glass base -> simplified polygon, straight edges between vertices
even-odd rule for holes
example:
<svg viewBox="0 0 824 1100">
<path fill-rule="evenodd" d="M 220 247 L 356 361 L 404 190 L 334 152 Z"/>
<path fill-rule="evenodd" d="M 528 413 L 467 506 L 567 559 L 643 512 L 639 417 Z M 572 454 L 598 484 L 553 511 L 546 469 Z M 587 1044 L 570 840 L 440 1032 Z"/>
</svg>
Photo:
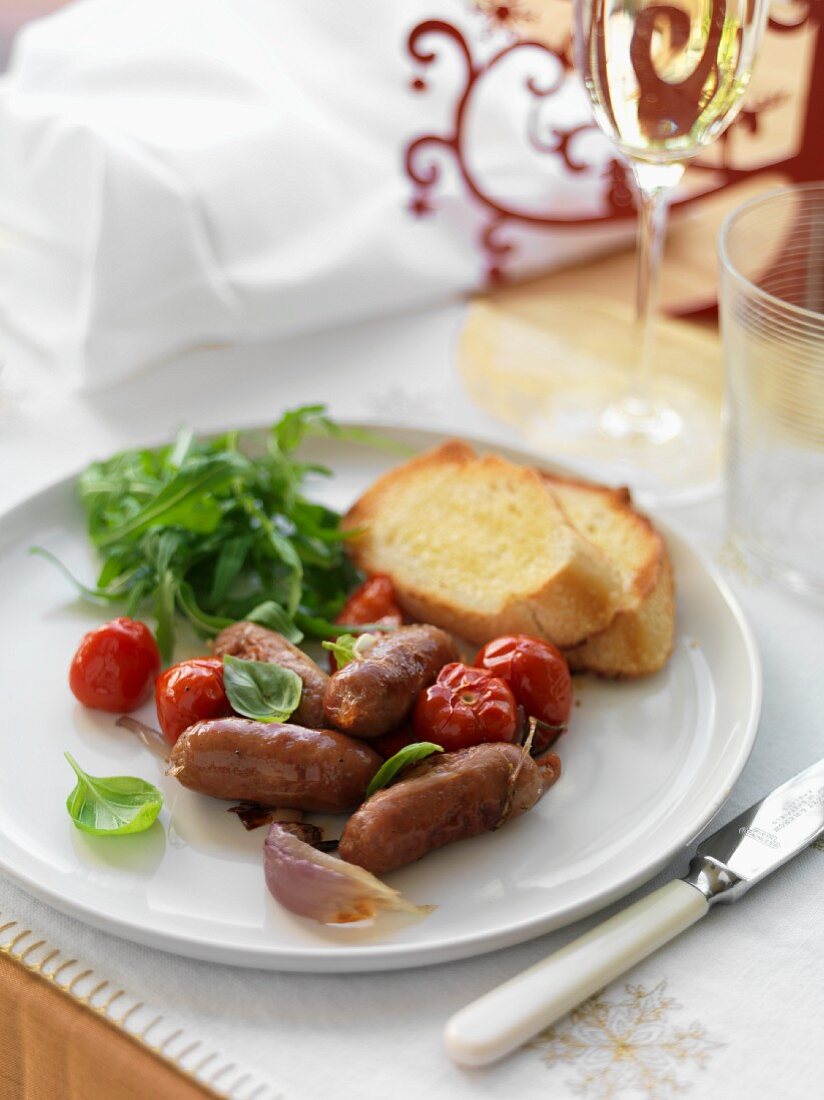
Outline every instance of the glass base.
<svg viewBox="0 0 824 1100">
<path fill-rule="evenodd" d="M 479 305 L 470 314 L 458 350 L 458 369 L 470 397 L 490 416 L 506 423 L 534 450 L 551 461 L 555 459 L 581 475 L 611 485 L 628 485 L 643 506 L 691 503 L 721 492 L 723 366 L 720 348 L 715 336 L 692 326 L 663 319 L 658 325 L 649 399 L 639 384 L 629 393 L 637 371 L 638 354 L 628 310 L 604 298 L 578 293 L 550 293 L 541 285 L 531 292 L 512 290 L 513 298 L 491 308 Z"/>
<path fill-rule="evenodd" d="M 824 450 L 811 439 L 809 446 L 785 440 L 780 443 L 766 432 L 760 438 L 761 446 L 740 446 L 740 440 L 733 439 L 728 463 L 727 512 L 731 544 L 756 573 L 777 580 L 796 592 L 824 597 Z"/>
<path fill-rule="evenodd" d="M 636 396 L 630 396 L 606 407 L 600 418 L 601 427 L 607 434 L 618 440 L 627 440 L 636 438 L 651 444 L 661 445 L 675 439 L 683 429 L 683 421 L 677 412 L 666 403 L 648 401 Z"/>
<path fill-rule="evenodd" d="M 744 536 L 733 533 L 730 542 L 742 561 L 759 577 L 777 582 L 799 595 L 809 598 L 815 598 L 824 608 L 824 575 L 819 571 L 815 573 L 808 569 L 797 567 L 753 544 Z"/>
<path fill-rule="evenodd" d="M 697 502 L 721 492 L 721 413 L 718 400 L 710 395 L 681 386 L 674 380 L 662 380 L 656 399 L 646 402 L 621 392 L 622 382 L 590 373 L 582 377 L 579 389 L 568 385 L 548 395 L 519 425 L 532 448 L 567 463 L 585 476 L 611 484 L 625 484 L 641 506 L 665 506 Z"/>
</svg>

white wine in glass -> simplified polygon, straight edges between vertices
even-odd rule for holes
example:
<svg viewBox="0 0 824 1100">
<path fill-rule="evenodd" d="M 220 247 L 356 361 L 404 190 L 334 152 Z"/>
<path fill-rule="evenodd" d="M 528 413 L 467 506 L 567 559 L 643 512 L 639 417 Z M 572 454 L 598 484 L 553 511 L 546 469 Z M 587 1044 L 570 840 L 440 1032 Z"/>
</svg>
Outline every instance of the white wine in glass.
<svg viewBox="0 0 824 1100">
<path fill-rule="evenodd" d="M 737 115 L 765 28 L 766 0 L 574 0 L 576 62 L 590 98 L 598 125 L 628 161 L 637 186 L 639 221 L 636 293 L 637 323 L 636 366 L 627 379 L 626 391 L 601 408 L 590 429 L 599 436 L 597 454 L 605 458 L 604 439 L 612 440 L 614 456 L 626 479 L 649 500 L 665 501 L 700 491 L 708 433 L 720 434 L 719 410 L 697 400 L 669 401 L 657 392 L 653 341 L 659 269 L 669 200 L 687 162 L 721 134 Z"/>
</svg>

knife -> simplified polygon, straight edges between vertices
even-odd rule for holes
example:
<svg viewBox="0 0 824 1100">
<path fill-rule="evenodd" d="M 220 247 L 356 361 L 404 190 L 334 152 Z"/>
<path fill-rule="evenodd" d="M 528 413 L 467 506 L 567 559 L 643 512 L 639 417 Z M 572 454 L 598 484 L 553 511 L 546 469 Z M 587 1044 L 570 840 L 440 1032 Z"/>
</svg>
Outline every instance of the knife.
<svg viewBox="0 0 824 1100">
<path fill-rule="evenodd" d="M 509 1053 L 699 920 L 714 904 L 734 901 L 824 833 L 824 759 L 789 780 L 703 841 L 698 847 L 687 875 L 656 890 L 547 958 L 466 1006 L 450 1019 L 445 1030 L 446 1049 L 455 1062 L 469 1067 L 489 1064 Z"/>
</svg>

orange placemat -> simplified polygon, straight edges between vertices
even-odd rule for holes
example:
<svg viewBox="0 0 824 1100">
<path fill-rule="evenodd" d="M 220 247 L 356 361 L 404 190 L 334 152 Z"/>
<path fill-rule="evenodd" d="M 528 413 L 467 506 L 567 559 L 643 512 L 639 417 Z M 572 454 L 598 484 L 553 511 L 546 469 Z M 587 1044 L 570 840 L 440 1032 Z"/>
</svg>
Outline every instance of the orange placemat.
<svg viewBox="0 0 824 1100">
<path fill-rule="evenodd" d="M 107 1019 L 59 991 L 44 978 L 2 953 L 0 957 L 0 1032 L 4 1038 L 0 1048 L 0 1096 L 5 1100 L 103 1100 L 146 1100 L 152 1096 L 173 1100 L 200 1100 L 218 1095 L 188 1078 Z"/>
<path fill-rule="evenodd" d="M 260 1097 L 263 1085 L 256 1089 L 248 1074 L 244 1074 L 117 985 L 106 980 L 77 959 L 46 942 L 23 924 L 0 918 L 0 1100 L 200 1100 L 242 1095 L 245 1100 Z M 251 1091 L 242 1089 L 244 1082 L 251 1084 Z"/>
</svg>

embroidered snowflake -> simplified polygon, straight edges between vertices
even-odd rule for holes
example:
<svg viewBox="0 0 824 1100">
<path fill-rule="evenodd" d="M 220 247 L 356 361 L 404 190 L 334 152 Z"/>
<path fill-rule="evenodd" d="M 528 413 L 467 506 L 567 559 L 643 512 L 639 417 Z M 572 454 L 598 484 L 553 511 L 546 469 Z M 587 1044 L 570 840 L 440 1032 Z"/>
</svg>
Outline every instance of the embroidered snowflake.
<svg viewBox="0 0 824 1100">
<path fill-rule="evenodd" d="M 574 1065 L 579 1077 L 567 1083 L 574 1093 L 600 1100 L 611 1100 L 626 1090 L 639 1090 L 647 1100 L 663 1100 L 688 1091 L 692 1085 L 676 1074 L 690 1066 L 703 1069 L 712 1053 L 724 1045 L 708 1039 L 703 1026 L 696 1022 L 684 1027 L 678 1025 L 672 1016 L 681 1006 L 664 994 L 666 982 L 662 982 L 649 991 L 639 986 L 625 986 L 625 999 L 610 1002 L 599 995 L 584 1003 L 558 1024 L 543 1033 L 529 1045 L 540 1050 L 547 1066 Z"/>
</svg>

